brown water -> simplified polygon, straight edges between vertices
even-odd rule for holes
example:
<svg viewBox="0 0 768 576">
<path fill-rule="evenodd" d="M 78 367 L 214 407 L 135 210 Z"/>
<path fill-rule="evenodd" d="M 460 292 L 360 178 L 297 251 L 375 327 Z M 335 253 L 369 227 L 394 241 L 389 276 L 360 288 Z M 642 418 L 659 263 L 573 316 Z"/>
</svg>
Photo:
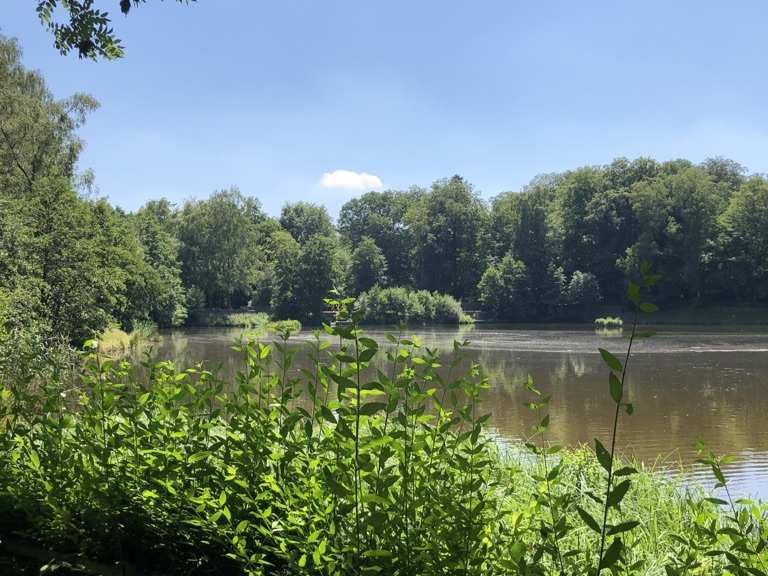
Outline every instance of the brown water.
<svg viewBox="0 0 768 576">
<path fill-rule="evenodd" d="M 650 466 L 672 469 L 682 468 L 694 480 L 708 484 L 707 472 L 694 464 L 696 441 L 702 441 L 715 452 L 733 454 L 740 459 L 727 470 L 736 493 L 768 499 L 768 329 L 662 327 L 654 338 L 636 341 L 624 397 L 635 406 L 635 414 L 621 417 L 619 435 L 621 449 Z M 409 331 L 421 337 L 425 345 L 450 351 L 453 340 L 469 339 L 467 354 L 482 365 L 492 384 L 482 402 L 493 415 L 488 427 L 501 440 L 516 441 L 528 435 L 535 418 L 523 404 L 531 398 L 523 383 L 530 373 L 541 390 L 552 395 L 550 436 L 553 441 L 569 445 L 592 442 L 593 437 L 607 438 L 612 423 L 613 405 L 608 392 L 608 373 L 596 349 L 600 346 L 618 354 L 626 350 L 628 340 L 620 335 L 600 336 L 591 328 L 497 326 L 481 325 L 466 331 L 446 328 L 416 328 Z M 205 361 L 211 365 L 219 364 L 222 376 L 233 374 L 239 367 L 239 359 L 230 348 L 240 329 L 204 329 L 173 332 L 165 335 L 156 350 L 159 358 L 175 360 L 184 365 Z M 367 334 L 384 342 L 384 330 L 367 330 Z M 310 338 L 309 332 L 296 335 L 296 342 Z"/>
</svg>

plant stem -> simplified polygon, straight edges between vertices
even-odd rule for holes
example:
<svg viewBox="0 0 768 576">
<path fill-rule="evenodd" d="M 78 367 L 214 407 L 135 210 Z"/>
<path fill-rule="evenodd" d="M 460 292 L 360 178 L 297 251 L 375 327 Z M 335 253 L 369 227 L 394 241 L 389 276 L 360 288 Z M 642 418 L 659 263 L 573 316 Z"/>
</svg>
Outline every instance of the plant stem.
<svg viewBox="0 0 768 576">
<path fill-rule="evenodd" d="M 603 558 L 605 550 L 607 523 L 607 519 L 609 507 L 608 502 L 611 490 L 613 478 L 615 449 L 617 434 L 618 419 L 622 403 L 617 401 L 614 417 L 611 444 L 608 475 L 604 506 L 599 560 L 597 571 L 597 576 L 599 576 L 603 567 Z M 630 338 L 620 379 L 622 393 L 623 390 L 632 348 L 637 328 L 639 313 L 635 310 Z"/>
</svg>

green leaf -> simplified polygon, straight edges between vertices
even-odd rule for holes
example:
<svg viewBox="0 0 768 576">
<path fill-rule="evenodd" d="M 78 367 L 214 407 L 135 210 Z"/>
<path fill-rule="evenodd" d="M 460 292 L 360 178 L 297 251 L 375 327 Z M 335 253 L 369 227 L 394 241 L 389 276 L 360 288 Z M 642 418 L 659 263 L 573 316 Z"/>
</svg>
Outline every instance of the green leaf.
<svg viewBox="0 0 768 576">
<path fill-rule="evenodd" d="M 327 421 L 331 423 L 336 423 L 336 419 L 334 415 L 331 411 L 325 404 L 320 407 L 320 413 L 323 418 Z"/>
<path fill-rule="evenodd" d="M 604 362 L 610 369 L 616 372 L 622 372 L 622 365 L 620 361 L 611 353 L 603 348 L 599 348 L 599 351 Z"/>
<path fill-rule="evenodd" d="M 381 410 L 385 410 L 388 405 L 384 402 L 369 402 L 364 404 L 360 405 L 359 410 L 360 415 L 370 416 Z"/>
<path fill-rule="evenodd" d="M 611 372 L 609 376 L 609 386 L 610 394 L 613 400 L 618 404 L 620 404 L 623 396 L 623 385 L 621 381 L 614 372 Z"/>
<path fill-rule="evenodd" d="M 608 535 L 613 535 L 629 531 L 637 527 L 641 522 L 633 520 L 631 521 L 627 521 L 611 527 L 608 531 Z"/>
<path fill-rule="evenodd" d="M 610 568 L 619 559 L 623 546 L 621 539 L 616 537 L 606 551 L 600 563 L 598 574 L 603 569 Z"/>
<path fill-rule="evenodd" d="M 200 451 L 190 456 L 188 460 L 189 463 L 194 463 L 204 459 L 211 455 L 211 451 Z"/>
<path fill-rule="evenodd" d="M 576 509 L 579 515 L 588 527 L 597 533 L 601 535 L 601 530 L 599 525 L 597 522 L 589 513 L 579 506 L 577 506 Z"/>
<path fill-rule="evenodd" d="M 658 311 L 658 306 L 652 303 L 646 302 L 639 304 L 639 309 L 644 313 L 652 313 Z"/>
<path fill-rule="evenodd" d="M 377 351 L 377 348 L 367 348 L 359 353 L 359 362 L 367 362 L 371 360 L 375 355 Z"/>
<path fill-rule="evenodd" d="M 40 469 L 40 460 L 38 455 L 36 451 L 30 449 L 29 451 L 30 465 L 33 469 L 38 470 Z"/>
<path fill-rule="evenodd" d="M 640 291 L 640 287 L 633 282 L 629 282 L 627 293 L 627 296 L 630 301 L 636 304 L 639 304 L 641 296 Z"/>
<path fill-rule="evenodd" d="M 617 507 L 620 503 L 626 494 L 630 486 L 631 483 L 629 479 L 623 481 L 614 487 L 608 497 L 607 502 L 608 507 Z"/>
<path fill-rule="evenodd" d="M 606 472 L 610 472 L 611 466 L 611 458 L 610 454 L 601 442 L 595 437 L 595 448 L 596 454 L 598 461 L 605 470 Z"/>
</svg>

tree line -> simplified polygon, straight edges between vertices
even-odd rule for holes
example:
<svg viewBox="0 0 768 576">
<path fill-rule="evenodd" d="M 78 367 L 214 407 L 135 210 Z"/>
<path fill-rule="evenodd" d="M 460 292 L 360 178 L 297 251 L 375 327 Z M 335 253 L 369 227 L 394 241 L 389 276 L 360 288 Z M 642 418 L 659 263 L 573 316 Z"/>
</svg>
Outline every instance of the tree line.
<svg viewBox="0 0 768 576">
<path fill-rule="evenodd" d="M 124 212 L 93 193 L 93 176 L 76 171 L 82 143 L 76 132 L 98 103 L 86 94 L 56 100 L 39 73 L 23 68 L 17 42 L 0 38 L 0 323 L 8 329 L 32 325 L 79 342 L 115 321 L 128 328 L 138 320 L 150 320 L 164 327 L 181 325 L 202 308 L 267 308 L 274 317 L 320 322 L 325 298 L 334 288 L 351 295 L 388 288 L 445 293 L 500 320 L 588 319 L 597 303 L 620 304 L 627 277 L 637 273 L 641 261 L 650 260 L 662 276 L 655 298 L 664 307 L 727 302 L 768 303 L 768 180 L 763 175 L 750 175 L 736 162 L 719 158 L 696 164 L 686 160 L 618 159 L 605 166 L 590 166 L 538 177 L 520 191 L 503 193 L 486 203 L 467 180 L 459 176 L 438 180 L 428 188 L 368 192 L 344 204 L 335 225 L 324 206 L 305 202 L 287 203 L 277 218 L 266 215 L 258 199 L 233 188 L 175 206 L 163 199 L 150 201 L 134 213 Z"/>
</svg>

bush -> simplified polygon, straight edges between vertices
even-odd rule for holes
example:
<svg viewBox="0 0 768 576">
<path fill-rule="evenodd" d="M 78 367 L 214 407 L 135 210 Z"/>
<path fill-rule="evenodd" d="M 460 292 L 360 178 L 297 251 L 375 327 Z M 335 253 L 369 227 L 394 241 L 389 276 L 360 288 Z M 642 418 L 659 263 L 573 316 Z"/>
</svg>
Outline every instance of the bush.
<svg viewBox="0 0 768 576">
<path fill-rule="evenodd" d="M 464 313 L 460 303 L 450 295 L 423 290 L 415 291 L 401 287 L 391 288 L 382 288 L 375 286 L 370 290 L 364 293 L 359 297 L 358 302 L 363 314 L 362 321 L 366 324 L 376 324 L 395 325 L 400 323 L 427 324 L 455 324 L 472 322 L 470 318 Z"/>
</svg>

